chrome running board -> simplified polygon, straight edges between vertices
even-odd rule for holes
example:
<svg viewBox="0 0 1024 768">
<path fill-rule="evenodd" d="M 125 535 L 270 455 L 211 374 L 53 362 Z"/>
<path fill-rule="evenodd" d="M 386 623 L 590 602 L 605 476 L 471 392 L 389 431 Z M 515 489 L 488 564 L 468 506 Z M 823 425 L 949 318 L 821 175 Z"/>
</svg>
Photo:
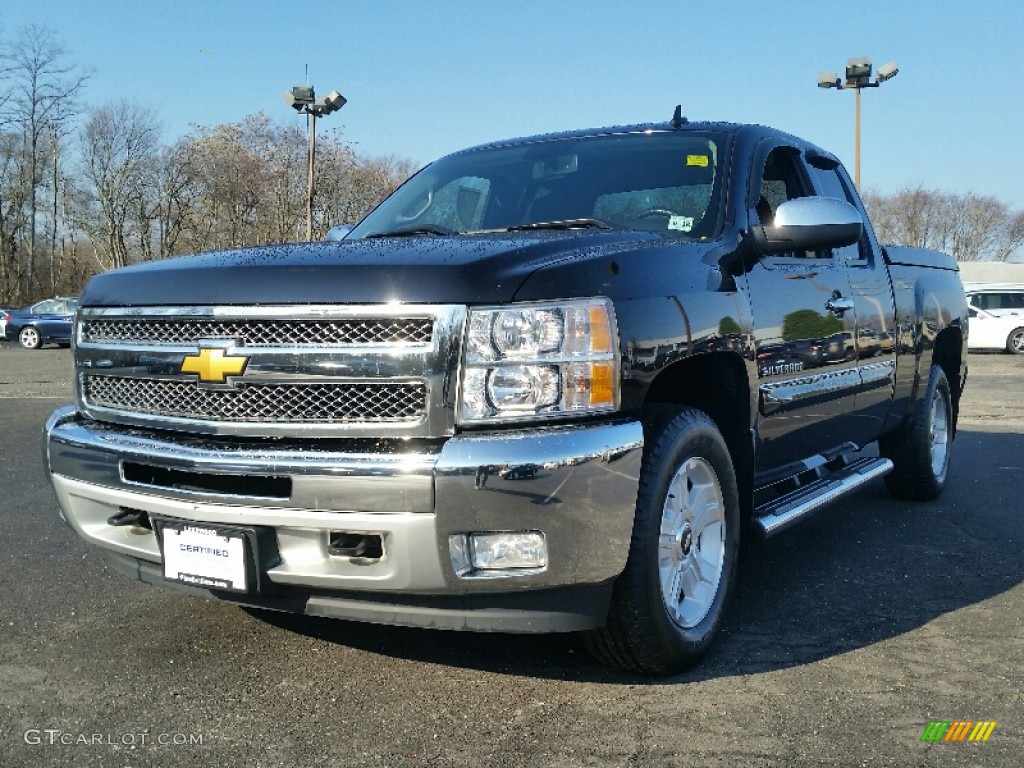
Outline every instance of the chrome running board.
<svg viewBox="0 0 1024 768">
<path fill-rule="evenodd" d="M 762 538 L 768 538 L 784 530 L 803 518 L 892 470 L 893 466 L 891 460 L 880 458 L 863 458 L 852 462 L 841 469 L 833 471 L 826 477 L 813 481 L 760 506 L 755 509 L 755 520 L 758 532 Z"/>
</svg>

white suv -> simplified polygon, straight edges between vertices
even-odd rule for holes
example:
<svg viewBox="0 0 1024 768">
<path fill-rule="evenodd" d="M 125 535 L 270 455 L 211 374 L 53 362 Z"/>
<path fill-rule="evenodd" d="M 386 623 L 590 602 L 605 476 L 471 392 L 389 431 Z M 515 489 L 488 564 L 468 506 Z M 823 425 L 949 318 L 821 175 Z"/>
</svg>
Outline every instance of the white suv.
<svg viewBox="0 0 1024 768">
<path fill-rule="evenodd" d="M 968 304 L 976 309 L 983 310 L 995 316 L 1018 315 L 1024 316 L 1024 285 L 1016 284 L 1001 284 L 967 283 L 965 288 Z"/>
</svg>

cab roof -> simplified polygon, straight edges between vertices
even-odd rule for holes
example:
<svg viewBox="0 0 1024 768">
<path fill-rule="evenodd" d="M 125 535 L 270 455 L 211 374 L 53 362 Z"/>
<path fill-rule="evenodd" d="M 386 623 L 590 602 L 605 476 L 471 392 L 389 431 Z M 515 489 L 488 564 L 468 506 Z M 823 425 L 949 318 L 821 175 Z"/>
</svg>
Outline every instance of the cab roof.
<svg viewBox="0 0 1024 768">
<path fill-rule="evenodd" d="M 775 137 L 809 148 L 813 147 L 824 154 L 829 154 L 804 140 L 790 134 L 763 125 L 727 122 L 723 121 L 689 121 L 684 119 L 682 123 L 677 125 L 670 121 L 645 123 L 555 132 L 493 141 L 460 150 L 451 154 L 460 154 L 511 146 L 561 140 L 602 136 L 647 133 L 667 133 L 712 132 L 731 134 L 752 134 L 762 138 Z"/>
</svg>

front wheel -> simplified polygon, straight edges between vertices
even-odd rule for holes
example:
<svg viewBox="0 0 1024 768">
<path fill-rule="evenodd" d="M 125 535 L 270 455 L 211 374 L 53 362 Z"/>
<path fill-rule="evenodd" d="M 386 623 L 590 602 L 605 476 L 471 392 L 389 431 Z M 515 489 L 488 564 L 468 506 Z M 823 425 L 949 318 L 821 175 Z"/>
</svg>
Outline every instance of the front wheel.
<svg viewBox="0 0 1024 768">
<path fill-rule="evenodd" d="M 884 479 L 890 494 L 897 498 L 926 501 L 936 499 L 943 490 L 948 472 L 953 431 L 952 400 L 948 380 L 941 367 L 932 365 L 927 388 L 924 395 L 916 404 L 909 420 L 900 431 L 879 439 L 880 454 L 893 462 L 894 468 Z"/>
<path fill-rule="evenodd" d="M 36 328 L 30 326 L 22 329 L 19 334 L 19 342 L 23 348 L 31 350 L 37 349 L 41 346 L 42 340 L 40 334 Z"/>
<path fill-rule="evenodd" d="M 645 419 L 645 449 L 630 551 L 625 569 L 616 581 L 606 627 L 584 635 L 585 645 L 600 662 L 652 676 L 679 673 L 696 662 L 710 646 L 720 626 L 735 573 L 739 541 L 739 498 L 731 457 L 719 430 L 706 414 L 691 408 L 658 408 Z"/>
<path fill-rule="evenodd" d="M 1015 328 L 1008 336 L 1006 343 L 1006 350 L 1011 353 L 1018 354 L 1024 354 L 1024 327 Z"/>
</svg>

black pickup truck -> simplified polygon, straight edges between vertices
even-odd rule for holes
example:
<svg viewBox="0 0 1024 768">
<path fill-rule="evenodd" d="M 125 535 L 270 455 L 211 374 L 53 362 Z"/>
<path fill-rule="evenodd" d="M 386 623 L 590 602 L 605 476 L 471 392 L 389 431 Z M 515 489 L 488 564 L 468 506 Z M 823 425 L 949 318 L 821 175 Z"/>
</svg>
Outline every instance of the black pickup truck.
<svg viewBox="0 0 1024 768">
<path fill-rule="evenodd" d="M 966 370 L 967 305 L 955 262 L 943 253 L 879 246 L 849 175 L 832 154 L 790 135 L 760 126 L 689 122 L 677 112 L 672 122 L 555 134 L 493 143 L 452 154 L 422 169 L 337 242 L 272 245 L 142 264 L 95 277 L 81 296 L 74 338 L 75 404 L 57 410 L 45 426 L 45 461 L 66 522 L 128 576 L 245 605 L 373 622 L 483 631 L 580 632 L 598 659 L 645 674 L 671 674 L 693 663 L 713 642 L 734 583 L 741 543 L 771 536 L 879 476 L 897 497 L 929 501 L 944 489 Z"/>
</svg>

